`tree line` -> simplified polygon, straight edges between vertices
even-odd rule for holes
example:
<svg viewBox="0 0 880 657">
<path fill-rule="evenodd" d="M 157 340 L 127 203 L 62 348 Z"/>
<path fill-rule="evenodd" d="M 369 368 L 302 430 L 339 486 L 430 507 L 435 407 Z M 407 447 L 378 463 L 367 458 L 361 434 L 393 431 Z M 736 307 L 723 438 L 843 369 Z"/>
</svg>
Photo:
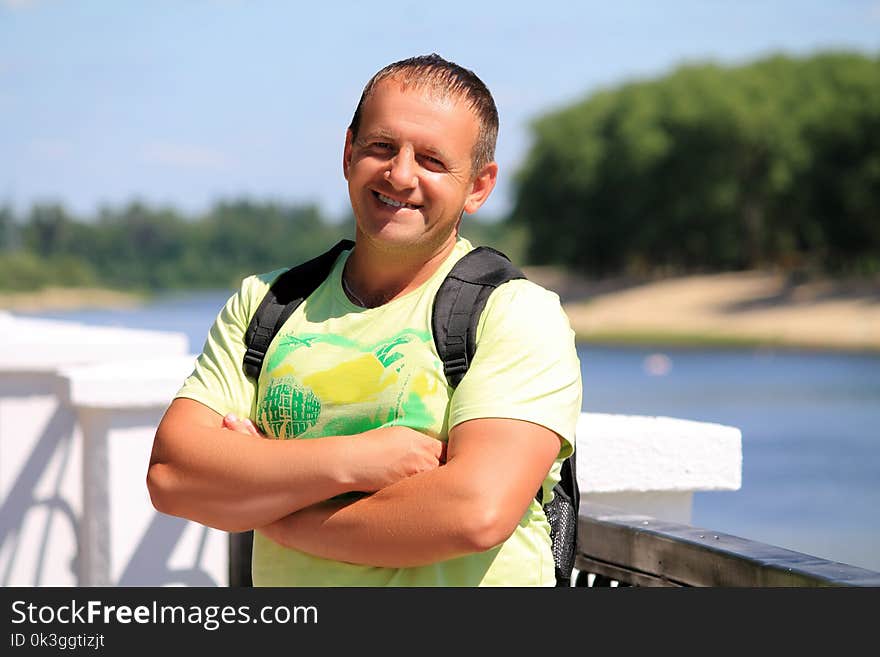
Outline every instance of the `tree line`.
<svg viewBox="0 0 880 657">
<path fill-rule="evenodd" d="M 774 267 L 836 273 L 880 273 L 880 58 L 850 53 L 825 53 L 803 58 L 774 56 L 740 66 L 689 64 L 657 79 L 632 82 L 594 93 L 579 102 L 539 117 L 532 125 L 532 146 L 516 177 L 511 215 L 494 222 L 465 219 L 462 233 L 472 241 L 500 248 L 521 264 L 553 264 L 591 275 L 676 273 Z M 0 206 L 0 290 L 31 290 L 50 284 L 89 285 L 148 290 L 236 286 L 242 276 L 302 262 L 354 232 L 352 218 L 331 221 L 318 207 L 241 199 L 218 202 L 207 212 L 195 217 L 137 202 L 101 210 L 95 217 L 72 217 L 61 204 L 35 204 L 24 217 Z"/>
<path fill-rule="evenodd" d="M 333 219 L 323 215 L 315 204 L 300 205 L 242 199 L 219 202 L 199 216 L 187 216 L 169 208 L 154 207 L 137 201 L 118 208 L 103 208 L 96 217 L 74 217 L 57 203 L 36 204 L 21 218 L 8 207 L 0 207 L 0 289 L 23 292 L 49 286 L 97 286 L 128 290 L 151 291 L 178 289 L 235 288 L 243 276 L 300 263 L 326 250 L 341 238 L 354 238 L 354 218 Z M 465 219 L 461 233 L 476 243 L 488 244 L 515 254 L 522 248 L 521 230 L 512 230 L 497 223 Z"/>
<path fill-rule="evenodd" d="M 853 273 L 880 272 L 880 58 L 848 53 L 825 53 L 799 59 L 778 55 L 737 67 L 703 64 L 683 66 L 663 78 L 629 83 L 596 93 L 581 101 L 538 118 L 533 125 L 533 144 L 519 175 L 512 221 L 527 228 L 527 258 L 535 263 L 560 264 L 592 275 L 723 270 L 768 267 Z"/>
</svg>

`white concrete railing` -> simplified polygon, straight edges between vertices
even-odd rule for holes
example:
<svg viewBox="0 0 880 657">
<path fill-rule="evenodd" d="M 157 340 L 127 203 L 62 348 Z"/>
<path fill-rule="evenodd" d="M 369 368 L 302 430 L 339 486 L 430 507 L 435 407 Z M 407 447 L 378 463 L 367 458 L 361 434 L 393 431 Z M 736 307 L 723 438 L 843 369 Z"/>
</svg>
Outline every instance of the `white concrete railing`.
<svg viewBox="0 0 880 657">
<path fill-rule="evenodd" d="M 228 582 L 227 534 L 154 511 L 144 483 L 154 430 L 172 396 L 192 367 L 194 356 L 186 353 L 186 338 L 181 334 L 97 328 L 59 322 L 16 318 L 0 313 L 0 527 L 0 585 L 174 585 L 225 586 Z M 582 498 L 680 523 L 689 523 L 693 492 L 740 488 L 741 436 L 737 428 L 670 418 L 582 413 L 578 427 L 578 477 Z"/>
<path fill-rule="evenodd" d="M 166 584 L 204 586 L 227 585 L 227 533 L 178 518 L 156 513 L 151 504 L 146 486 L 146 474 L 155 430 L 170 401 L 194 366 L 195 354 L 143 360 L 121 361 L 62 369 L 60 374 L 66 385 L 67 402 L 75 411 L 84 438 L 83 465 L 83 511 L 80 525 L 81 585 L 151 585 Z"/>
<path fill-rule="evenodd" d="M 577 470 L 581 499 L 682 524 L 691 524 L 692 492 L 701 491 L 738 490 L 741 485 L 742 453 L 740 429 L 728 426 L 675 418 L 582 413 L 577 428 Z"/>
<path fill-rule="evenodd" d="M 68 322 L 19 318 L 0 312 L 0 585 L 36 586 L 185 584 L 224 585 L 228 580 L 225 564 L 225 535 L 179 519 L 154 513 L 145 485 L 147 461 L 155 428 L 169 400 L 192 367 L 194 356 L 187 356 L 188 340 L 184 334 L 85 326 Z"/>
</svg>

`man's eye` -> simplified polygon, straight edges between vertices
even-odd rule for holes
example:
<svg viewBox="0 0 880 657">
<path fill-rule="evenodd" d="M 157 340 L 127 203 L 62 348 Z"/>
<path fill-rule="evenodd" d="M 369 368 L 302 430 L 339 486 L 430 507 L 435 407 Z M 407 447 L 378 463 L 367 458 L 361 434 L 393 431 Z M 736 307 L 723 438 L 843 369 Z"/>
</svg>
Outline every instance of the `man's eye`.
<svg viewBox="0 0 880 657">
<path fill-rule="evenodd" d="M 390 150 L 392 147 L 390 143 L 384 142 L 374 142 L 373 145 L 374 148 L 380 150 Z"/>
<path fill-rule="evenodd" d="M 445 165 L 443 161 L 435 157 L 429 156 L 425 156 L 424 160 L 430 168 L 437 169 L 444 169 Z"/>
</svg>

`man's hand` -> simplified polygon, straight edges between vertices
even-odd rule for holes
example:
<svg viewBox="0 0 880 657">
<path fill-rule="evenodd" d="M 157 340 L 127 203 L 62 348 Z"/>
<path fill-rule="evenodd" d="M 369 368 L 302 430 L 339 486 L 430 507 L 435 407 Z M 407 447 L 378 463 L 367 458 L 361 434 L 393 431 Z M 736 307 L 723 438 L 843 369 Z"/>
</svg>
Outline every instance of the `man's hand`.
<svg viewBox="0 0 880 657">
<path fill-rule="evenodd" d="M 389 426 L 370 430 L 352 438 L 351 448 L 357 452 L 355 455 L 358 471 L 354 476 L 358 486 L 354 490 L 365 492 L 374 492 L 412 475 L 434 469 L 445 461 L 445 442 L 431 438 L 411 428 L 402 426 Z M 264 437 L 249 418 L 241 419 L 232 414 L 227 414 L 223 419 L 222 424 L 223 428 L 256 437 Z"/>
<path fill-rule="evenodd" d="M 373 492 L 416 474 L 433 470 L 445 461 L 446 445 L 443 441 L 429 437 L 411 428 L 402 426 L 389 426 L 370 430 L 361 434 L 352 446 L 360 452 L 357 461 L 360 465 L 357 477 L 361 487 L 356 489 L 366 492 Z"/>
<path fill-rule="evenodd" d="M 249 418 L 240 419 L 235 415 L 230 413 L 223 417 L 222 426 L 224 428 L 251 436 L 265 438 L 266 436 L 259 431 Z"/>
</svg>

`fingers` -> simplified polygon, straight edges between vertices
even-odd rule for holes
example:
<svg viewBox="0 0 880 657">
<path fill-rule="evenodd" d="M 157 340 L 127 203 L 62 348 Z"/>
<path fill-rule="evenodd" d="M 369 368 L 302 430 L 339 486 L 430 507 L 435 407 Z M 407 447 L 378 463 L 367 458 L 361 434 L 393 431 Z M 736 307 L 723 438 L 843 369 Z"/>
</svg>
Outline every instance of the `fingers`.
<svg viewBox="0 0 880 657">
<path fill-rule="evenodd" d="M 235 414 L 230 413 L 224 416 L 222 424 L 223 428 L 258 437 L 262 436 L 250 419 L 247 418 L 243 419 L 238 418 Z"/>
</svg>

